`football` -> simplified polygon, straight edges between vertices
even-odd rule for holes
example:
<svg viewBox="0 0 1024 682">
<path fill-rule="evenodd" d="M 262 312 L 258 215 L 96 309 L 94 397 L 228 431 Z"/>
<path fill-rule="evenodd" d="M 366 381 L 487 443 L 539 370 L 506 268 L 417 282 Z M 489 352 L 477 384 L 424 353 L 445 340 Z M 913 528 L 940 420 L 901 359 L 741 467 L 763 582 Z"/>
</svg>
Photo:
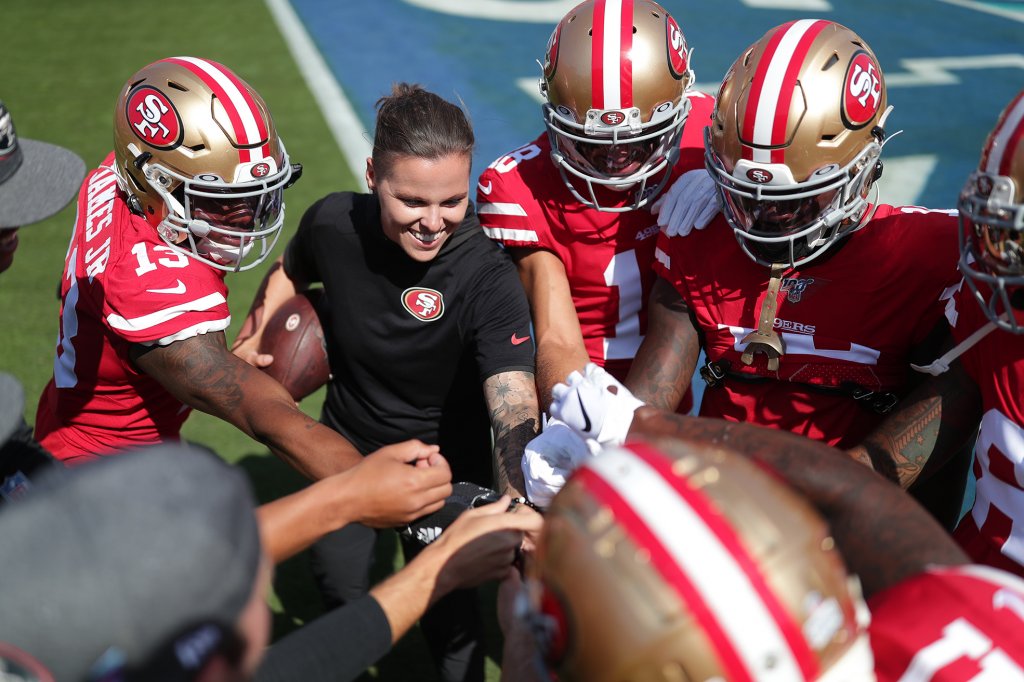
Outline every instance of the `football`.
<svg viewBox="0 0 1024 682">
<path fill-rule="evenodd" d="M 274 362 L 262 369 L 285 387 L 296 401 L 301 400 L 325 384 L 331 378 L 325 339 L 318 312 L 323 302 L 323 289 L 312 289 L 289 298 L 277 309 L 264 328 L 258 352 L 274 355 Z"/>
</svg>

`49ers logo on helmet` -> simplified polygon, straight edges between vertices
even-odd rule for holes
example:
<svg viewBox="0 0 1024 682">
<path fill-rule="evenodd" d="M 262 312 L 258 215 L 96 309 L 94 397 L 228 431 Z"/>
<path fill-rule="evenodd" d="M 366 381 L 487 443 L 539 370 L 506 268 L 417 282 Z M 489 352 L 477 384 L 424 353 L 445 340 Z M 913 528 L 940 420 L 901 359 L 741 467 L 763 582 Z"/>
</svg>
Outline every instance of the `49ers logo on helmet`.
<svg viewBox="0 0 1024 682">
<path fill-rule="evenodd" d="M 683 77 L 688 72 L 687 53 L 687 47 L 685 38 L 679 26 L 672 17 L 666 15 L 667 23 L 666 21 L 669 66 L 674 76 L 678 79 Z"/>
<path fill-rule="evenodd" d="M 129 94 L 125 108 L 125 114 L 129 124 L 134 130 L 137 136 L 147 144 L 158 149 L 173 149 L 181 144 L 184 132 L 180 116 L 171 102 L 162 92 L 148 85 L 140 85 Z"/>
<path fill-rule="evenodd" d="M 601 114 L 600 119 L 605 125 L 616 126 L 622 123 L 627 119 L 624 113 L 620 111 L 608 111 Z"/>
<path fill-rule="evenodd" d="M 560 33 L 562 24 L 560 22 L 553 31 L 548 41 L 545 54 L 545 62 L 543 66 L 543 72 L 545 77 L 549 79 L 552 77 L 557 66 Z"/>
<path fill-rule="evenodd" d="M 260 162 L 253 166 L 250 170 L 251 176 L 259 178 L 266 177 L 270 172 L 270 165 L 264 162 Z"/>
<path fill-rule="evenodd" d="M 859 51 L 850 62 L 844 83 L 843 106 L 843 113 L 847 123 L 854 129 L 863 127 L 873 119 L 881 106 L 882 92 L 881 72 L 870 55 L 863 51 Z"/>
<path fill-rule="evenodd" d="M 753 168 L 746 171 L 747 178 L 753 182 L 760 184 L 770 183 L 774 176 L 771 172 L 764 169 Z"/>
<path fill-rule="evenodd" d="M 443 295 L 437 290 L 426 288 L 409 288 L 402 293 L 402 304 L 409 313 L 418 319 L 425 321 L 432 321 L 441 317 L 444 312 L 444 306 Z"/>
</svg>

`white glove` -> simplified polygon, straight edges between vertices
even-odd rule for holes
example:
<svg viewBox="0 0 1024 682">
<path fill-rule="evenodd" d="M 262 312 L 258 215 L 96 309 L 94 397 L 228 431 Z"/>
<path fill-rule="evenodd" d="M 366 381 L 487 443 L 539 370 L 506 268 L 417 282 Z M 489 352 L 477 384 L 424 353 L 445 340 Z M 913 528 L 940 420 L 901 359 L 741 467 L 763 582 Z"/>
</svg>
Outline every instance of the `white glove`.
<svg viewBox="0 0 1024 682">
<path fill-rule="evenodd" d="M 713 180 L 705 169 L 695 169 L 682 174 L 668 190 L 651 205 L 651 213 L 658 216 L 657 223 L 668 236 L 687 236 L 694 228 L 703 229 L 720 210 L 719 201 Z"/>
<path fill-rule="evenodd" d="M 552 390 L 553 399 L 550 409 L 551 414 L 565 423 L 583 438 L 595 441 L 602 446 L 621 445 L 626 438 L 636 409 L 644 404 L 610 374 L 593 363 L 588 363 L 582 375 L 577 370 L 570 374 L 566 384 L 556 384 Z"/>
<path fill-rule="evenodd" d="M 546 508 L 556 493 L 563 487 L 568 476 L 582 462 L 591 455 L 586 442 L 563 422 L 553 418 L 546 421 L 542 432 L 527 444 L 521 464 L 527 496 L 534 504 Z"/>
</svg>

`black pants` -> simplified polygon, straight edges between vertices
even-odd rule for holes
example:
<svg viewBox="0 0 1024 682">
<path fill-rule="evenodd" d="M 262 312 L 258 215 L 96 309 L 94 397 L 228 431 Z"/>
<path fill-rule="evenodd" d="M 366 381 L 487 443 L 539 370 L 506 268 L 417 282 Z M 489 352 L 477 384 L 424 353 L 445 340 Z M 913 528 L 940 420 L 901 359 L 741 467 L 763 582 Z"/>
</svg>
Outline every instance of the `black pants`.
<svg viewBox="0 0 1024 682">
<path fill-rule="evenodd" d="M 484 682 L 484 631 L 478 603 L 476 590 L 457 590 L 444 597 L 428 610 L 419 623 L 442 682 Z M 311 549 L 311 568 L 327 609 L 336 608 L 354 600 L 369 591 L 370 571 L 373 561 L 377 536 L 377 530 L 358 524 L 352 524 L 323 537 Z M 414 557 L 417 550 L 413 543 L 406 543 L 403 538 L 403 551 L 407 562 Z"/>
</svg>

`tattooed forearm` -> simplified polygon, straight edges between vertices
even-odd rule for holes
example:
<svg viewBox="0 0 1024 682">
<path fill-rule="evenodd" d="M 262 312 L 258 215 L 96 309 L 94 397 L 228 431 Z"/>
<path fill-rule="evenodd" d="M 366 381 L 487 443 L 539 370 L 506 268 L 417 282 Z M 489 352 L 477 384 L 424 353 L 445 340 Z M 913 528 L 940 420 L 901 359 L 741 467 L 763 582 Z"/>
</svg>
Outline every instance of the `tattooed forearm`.
<svg viewBox="0 0 1024 682">
<path fill-rule="evenodd" d="M 977 386 L 956 362 L 949 371 L 938 377 L 930 378 L 902 401 L 898 410 L 892 414 L 858 447 L 849 452 L 856 458 L 869 458 L 874 468 L 906 489 L 921 477 L 926 478 L 963 447 L 976 432 L 981 416 L 981 400 Z"/>
<path fill-rule="evenodd" d="M 223 332 L 202 334 L 164 346 L 147 348 L 139 346 L 133 348 L 133 361 L 137 367 L 157 380 L 183 402 L 200 410 L 219 415 L 237 410 L 244 399 L 244 382 L 241 365 L 230 361 Z"/>
<path fill-rule="evenodd" d="M 684 302 L 671 284 L 659 278 L 656 282 L 652 292 L 646 336 L 633 362 L 625 383 L 635 396 L 653 407 L 673 411 L 677 408 L 690 384 L 699 352 L 699 339 Z"/>
<path fill-rule="evenodd" d="M 484 390 L 494 436 L 493 460 L 498 491 L 518 497 L 524 495 L 525 487 L 521 466 L 522 457 L 527 443 L 537 435 L 539 424 L 537 398 L 533 374 L 525 372 L 504 372 L 488 378 L 485 382 Z"/>
</svg>

